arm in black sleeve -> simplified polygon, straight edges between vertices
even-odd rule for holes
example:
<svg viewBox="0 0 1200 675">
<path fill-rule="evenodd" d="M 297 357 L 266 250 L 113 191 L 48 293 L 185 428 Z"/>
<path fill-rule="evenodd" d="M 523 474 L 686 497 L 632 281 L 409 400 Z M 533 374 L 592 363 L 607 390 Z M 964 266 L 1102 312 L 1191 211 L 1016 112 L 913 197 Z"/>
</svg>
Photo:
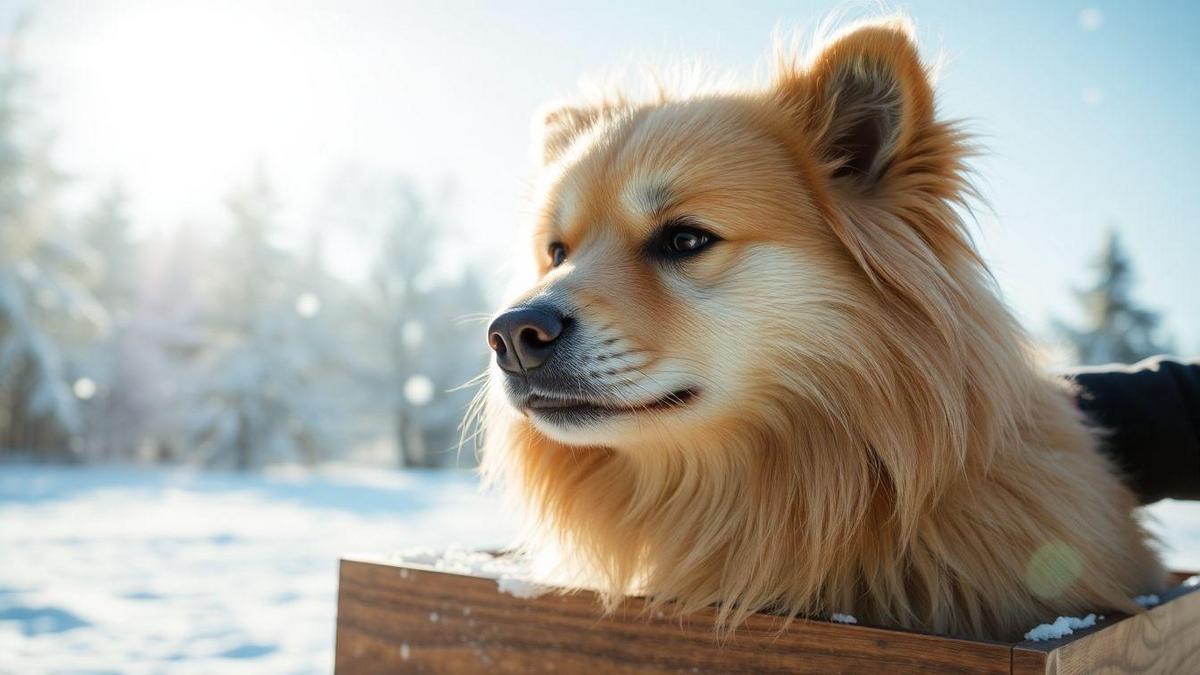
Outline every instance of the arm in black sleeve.
<svg viewBox="0 0 1200 675">
<path fill-rule="evenodd" d="M 1181 362 L 1155 357 L 1130 366 L 1108 366 L 1081 369 L 1069 374 L 1078 385 L 1077 404 L 1095 425 L 1107 431 L 1103 447 L 1124 473 L 1128 483 L 1144 504 L 1167 498 L 1200 500 L 1200 361 Z"/>
</svg>

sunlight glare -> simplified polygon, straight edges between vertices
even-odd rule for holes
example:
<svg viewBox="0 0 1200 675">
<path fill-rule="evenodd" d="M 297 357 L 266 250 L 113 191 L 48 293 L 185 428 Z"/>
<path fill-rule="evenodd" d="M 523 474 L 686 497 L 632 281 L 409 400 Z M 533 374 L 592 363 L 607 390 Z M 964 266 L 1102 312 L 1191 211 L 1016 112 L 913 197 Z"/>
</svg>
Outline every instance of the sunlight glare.
<svg viewBox="0 0 1200 675">
<path fill-rule="evenodd" d="M 138 6 L 136 10 L 113 15 L 92 37 L 80 60 L 86 60 L 88 102 L 96 131 L 107 136 L 106 147 L 121 146 L 119 173 L 149 199 L 171 207 L 149 211 L 172 213 L 187 205 L 189 212 L 206 214 L 221 206 L 212 197 L 224 194 L 245 177 L 255 162 L 270 156 L 272 175 L 315 163 L 295 159 L 320 155 L 322 150 L 304 142 L 315 130 L 329 127 L 334 96 L 315 96 L 311 81 L 314 69 L 320 69 L 322 44 L 305 33 L 312 28 L 262 16 L 246 6 L 173 4 Z"/>
</svg>

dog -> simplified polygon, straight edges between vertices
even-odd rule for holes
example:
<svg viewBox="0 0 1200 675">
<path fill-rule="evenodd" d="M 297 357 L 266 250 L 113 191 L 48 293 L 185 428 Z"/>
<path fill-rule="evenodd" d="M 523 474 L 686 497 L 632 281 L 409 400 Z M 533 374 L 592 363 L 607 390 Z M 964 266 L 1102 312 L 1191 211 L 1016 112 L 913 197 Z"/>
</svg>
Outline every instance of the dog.
<svg viewBox="0 0 1200 675">
<path fill-rule="evenodd" d="M 855 24 L 801 54 L 782 48 L 769 84 L 675 94 L 663 89 L 640 100 L 620 94 L 547 108 L 540 121 L 540 165 L 531 214 L 534 281 L 490 324 L 487 337 L 495 357 L 482 402 L 482 472 L 518 496 L 530 515 L 521 550 L 554 562 L 572 584 L 596 588 L 610 611 L 628 594 L 645 595 L 648 608 L 684 613 L 715 606 L 715 629 L 727 636 L 751 613 L 771 612 L 790 619 L 848 613 L 869 624 L 976 638 L 1013 640 L 1040 622 L 1096 611 L 1138 612 L 1132 596 L 1162 590 L 1166 574 L 1135 512 L 1136 500 L 1098 448 L 1100 435 L 1077 412 L 1067 386 L 1039 372 L 1026 337 L 1001 299 L 963 221 L 976 197 L 965 162 L 974 149 L 960 125 L 937 118 L 930 72 L 920 59 L 910 21 L 896 17 Z"/>
</svg>

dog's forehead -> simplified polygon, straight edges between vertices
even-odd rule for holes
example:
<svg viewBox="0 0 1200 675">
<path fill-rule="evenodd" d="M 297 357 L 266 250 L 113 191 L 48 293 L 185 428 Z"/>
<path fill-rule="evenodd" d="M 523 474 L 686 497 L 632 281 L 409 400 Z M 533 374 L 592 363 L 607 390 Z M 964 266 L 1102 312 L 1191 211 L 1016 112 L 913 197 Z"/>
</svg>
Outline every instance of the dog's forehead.
<svg viewBox="0 0 1200 675">
<path fill-rule="evenodd" d="M 609 126 L 588 139 L 590 147 L 576 155 L 573 163 L 563 168 L 553 192 L 552 220 L 567 239 L 579 238 L 589 230 L 617 228 L 634 238 L 648 235 L 669 211 L 735 188 L 741 191 L 750 181 L 756 162 L 743 160 L 749 156 L 763 157 L 765 139 L 735 114 L 734 102 L 715 99 L 672 103 L 645 109 Z"/>
</svg>

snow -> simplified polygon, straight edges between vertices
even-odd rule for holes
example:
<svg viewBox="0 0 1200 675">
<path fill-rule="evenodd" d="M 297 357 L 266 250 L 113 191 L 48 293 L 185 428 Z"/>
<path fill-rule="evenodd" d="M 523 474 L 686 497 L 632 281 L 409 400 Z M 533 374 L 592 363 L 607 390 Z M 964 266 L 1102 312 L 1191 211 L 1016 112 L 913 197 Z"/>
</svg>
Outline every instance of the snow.
<svg viewBox="0 0 1200 675">
<path fill-rule="evenodd" d="M 830 618 L 830 621 L 847 624 L 857 624 L 857 618 L 849 614 L 837 613 L 833 613 Z"/>
<path fill-rule="evenodd" d="M 1200 502 L 1192 502 L 1169 500 L 1163 500 L 1143 510 L 1149 517 L 1146 523 L 1151 531 L 1165 544 L 1164 559 L 1168 568 L 1179 570 L 1193 570 L 1200 569 Z"/>
<path fill-rule="evenodd" d="M 1041 624 L 1025 634 L 1025 639 L 1031 641 L 1039 641 L 1059 639 L 1072 634 L 1076 630 L 1092 627 L 1096 624 L 1097 618 L 1095 614 L 1089 614 L 1083 618 L 1073 617 L 1060 617 L 1051 624 Z"/>
<path fill-rule="evenodd" d="M 328 469 L 315 473 L 280 471 L 256 474 L 127 468 L 73 468 L 0 464 L 0 662 L 0 671 L 27 673 L 95 671 L 197 673 L 329 673 L 332 663 L 338 556 L 358 552 L 424 557 L 424 563 L 444 570 L 494 577 L 501 591 L 521 595 L 544 589 L 530 581 L 517 562 L 474 553 L 471 549 L 500 549 L 512 543 L 517 522 L 496 497 L 479 493 L 476 479 L 470 473 Z M 1174 568 L 1200 568 L 1200 503 L 1163 502 L 1152 509 L 1161 522 L 1152 526 L 1168 545 L 1167 560 Z"/>
<path fill-rule="evenodd" d="M 1151 594 L 1149 595 L 1142 595 L 1132 598 L 1133 602 L 1144 608 L 1150 608 L 1158 605 L 1161 601 L 1157 594 Z"/>
<path fill-rule="evenodd" d="M 441 571 L 495 579 L 499 590 L 519 598 L 535 598 L 550 591 L 550 584 L 538 581 L 526 561 L 509 556 L 498 556 L 459 546 L 451 546 L 442 549 L 423 547 L 405 550 L 392 555 L 393 559 L 415 564 L 425 565 Z"/>
<path fill-rule="evenodd" d="M 531 580 L 517 577 L 505 576 L 497 580 L 498 587 L 501 592 L 525 599 L 534 598 L 548 592 L 549 587 Z"/>
<path fill-rule="evenodd" d="M 511 544 L 516 525 L 494 496 L 479 494 L 475 477 L 464 472 L 325 471 L 318 475 L 282 472 L 263 475 L 142 469 L 0 466 L 0 672 L 40 673 L 89 671 L 199 673 L 329 673 L 332 667 L 338 555 L 356 551 L 388 552 L 422 544 L 447 545 L 459 542 L 494 549 Z"/>
</svg>

